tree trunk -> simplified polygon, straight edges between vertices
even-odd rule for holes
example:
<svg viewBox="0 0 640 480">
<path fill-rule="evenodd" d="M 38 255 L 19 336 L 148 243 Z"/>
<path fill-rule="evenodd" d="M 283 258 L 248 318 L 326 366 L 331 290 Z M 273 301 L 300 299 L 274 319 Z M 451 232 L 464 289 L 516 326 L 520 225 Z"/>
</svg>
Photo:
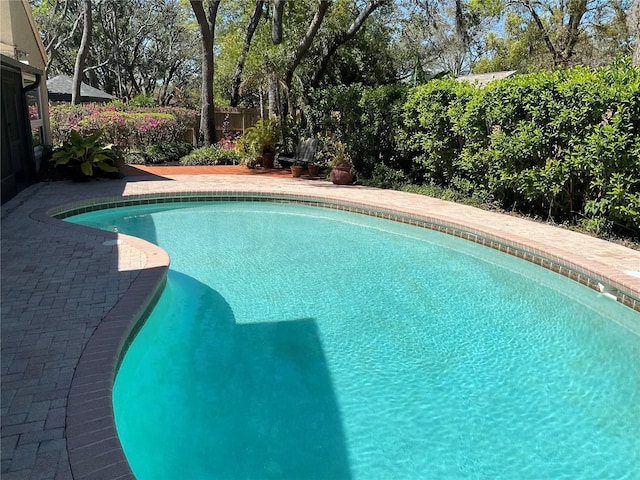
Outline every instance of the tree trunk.
<svg viewBox="0 0 640 480">
<path fill-rule="evenodd" d="M 358 16 L 352 23 L 347 30 L 339 33 L 331 39 L 324 49 L 312 75 L 310 83 L 310 87 L 317 87 L 320 81 L 324 75 L 330 59 L 341 46 L 354 37 L 363 25 L 370 14 L 380 7 L 389 2 L 389 0 L 370 0 Z"/>
<path fill-rule="evenodd" d="M 272 42 L 275 46 L 282 42 L 282 31 L 283 13 L 285 2 L 285 0 L 274 0 L 273 6 L 272 29 Z"/>
<path fill-rule="evenodd" d="M 248 24 L 243 49 L 239 57 L 234 75 L 231 83 L 232 85 L 230 103 L 230 107 L 237 107 L 239 100 L 239 93 L 242 73 L 244 68 L 245 61 L 249 51 L 252 39 L 261 17 L 264 4 L 264 0 L 258 0 L 253 14 Z"/>
<path fill-rule="evenodd" d="M 85 62 L 89 51 L 92 27 L 91 0 L 84 0 L 83 5 L 84 5 L 83 12 L 84 17 L 83 32 L 80 47 L 77 55 L 75 64 L 72 88 L 72 104 L 76 105 L 81 102 L 81 84 Z"/>
<path fill-rule="evenodd" d="M 318 7 L 305 35 L 300 42 L 296 51 L 286 64 L 284 77 L 285 93 L 288 97 L 295 70 L 300 63 L 302 59 L 311 46 L 314 39 L 322 23 L 324 17 L 330 4 L 329 0 L 320 0 Z"/>
<path fill-rule="evenodd" d="M 215 23 L 220 0 L 211 0 L 209 4 L 208 15 L 205 13 L 202 0 L 189 0 L 197 20 L 201 34 L 202 46 L 202 63 L 201 116 L 199 134 L 201 143 L 205 146 L 209 146 L 215 142 L 215 122 L 213 97 L 213 89 L 214 67 L 213 43 L 215 38 Z"/>
<path fill-rule="evenodd" d="M 58 31 L 54 37 L 49 41 L 45 47 L 45 51 L 47 54 L 47 61 L 45 67 L 45 77 L 48 78 L 52 64 L 57 55 L 58 52 L 62 45 L 68 41 L 74 36 L 76 31 L 83 16 L 81 11 L 76 18 L 70 31 L 65 36 L 63 31 Z M 65 2 L 64 8 L 59 17 L 61 22 L 66 14 L 68 7 L 67 3 Z"/>
<path fill-rule="evenodd" d="M 279 81 L 275 72 L 274 72 L 269 75 L 268 80 L 268 103 L 269 115 L 270 117 L 277 116 L 282 116 L 279 106 L 280 105 L 279 96 Z"/>
<path fill-rule="evenodd" d="M 635 36 L 636 38 L 636 43 L 632 59 L 633 65 L 640 65 L 640 0 L 635 0 L 629 11 L 628 20 L 628 26 L 630 32 L 636 32 Z"/>
</svg>

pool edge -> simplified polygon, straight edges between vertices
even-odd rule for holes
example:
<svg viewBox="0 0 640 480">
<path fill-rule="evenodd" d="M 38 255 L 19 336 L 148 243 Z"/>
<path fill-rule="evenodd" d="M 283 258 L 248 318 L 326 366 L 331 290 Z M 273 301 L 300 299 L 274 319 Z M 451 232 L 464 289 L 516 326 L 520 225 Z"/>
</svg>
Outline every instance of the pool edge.
<svg viewBox="0 0 640 480">
<path fill-rule="evenodd" d="M 33 219 L 56 227 L 92 235 L 118 242 L 123 242 L 144 254 L 146 259 L 145 264 L 124 294 L 101 320 L 87 342 L 76 365 L 68 395 L 65 424 L 68 458 L 74 479 L 135 479 L 125 455 L 116 428 L 112 400 L 112 391 L 118 368 L 127 349 L 159 298 L 165 286 L 170 260 L 168 254 L 161 248 L 140 238 L 96 229 L 60 220 L 54 213 L 55 209 L 39 209 L 31 214 Z"/>
</svg>

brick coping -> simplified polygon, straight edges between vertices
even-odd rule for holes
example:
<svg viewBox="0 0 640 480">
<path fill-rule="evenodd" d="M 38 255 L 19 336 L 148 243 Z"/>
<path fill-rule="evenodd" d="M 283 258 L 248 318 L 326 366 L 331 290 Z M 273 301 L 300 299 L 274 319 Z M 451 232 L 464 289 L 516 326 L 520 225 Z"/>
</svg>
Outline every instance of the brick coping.
<svg viewBox="0 0 640 480">
<path fill-rule="evenodd" d="M 144 240 L 123 234 L 100 231 L 101 235 L 114 241 L 123 241 L 144 253 L 148 262 L 124 295 L 102 321 L 89 340 L 80 357 L 69 392 L 66 425 L 69 460 L 74 478 L 100 479 L 135 478 L 126 459 L 116 430 L 112 402 L 112 389 L 120 363 L 128 347 L 141 327 L 163 291 L 170 262 L 169 256 L 163 249 Z M 398 209 L 383 208 L 350 200 L 329 199 L 324 196 L 242 191 L 224 191 L 196 192 L 180 192 L 150 193 L 88 199 L 46 210 L 38 210 L 31 215 L 36 220 L 60 226 L 61 220 L 80 213 L 127 206 L 190 202 L 221 201 L 243 201 L 302 204 L 311 206 L 348 211 L 419 226 L 462 238 L 517 257 L 551 270 L 600 292 L 615 297 L 617 301 L 640 312 L 640 292 L 603 273 L 607 271 L 606 265 L 591 261 L 588 266 L 578 265 L 573 261 L 492 233 L 489 228 L 481 230 L 446 221 L 433 216 L 411 213 Z M 65 222 L 65 228 L 87 233 L 96 233 L 93 228 Z M 629 329 L 640 335 L 640 325 L 625 325 Z"/>
</svg>

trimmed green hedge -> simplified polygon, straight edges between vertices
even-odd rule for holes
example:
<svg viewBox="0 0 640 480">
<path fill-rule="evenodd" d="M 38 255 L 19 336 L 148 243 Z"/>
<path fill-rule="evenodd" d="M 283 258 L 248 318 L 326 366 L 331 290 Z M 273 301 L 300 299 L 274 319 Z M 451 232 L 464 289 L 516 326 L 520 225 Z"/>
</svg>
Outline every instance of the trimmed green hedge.
<svg viewBox="0 0 640 480">
<path fill-rule="evenodd" d="M 314 93 L 315 106 L 309 115 L 316 130 L 333 132 L 347 145 L 359 178 L 363 182 L 380 177 L 385 185 L 400 185 L 399 175 L 404 174 L 405 183 L 431 184 L 495 202 L 503 208 L 564 223 L 578 224 L 598 233 L 617 233 L 640 238 L 640 68 L 623 60 L 596 70 L 580 67 L 521 75 L 491 83 L 483 88 L 450 80 L 434 80 L 415 88 L 393 86 L 374 89 L 359 87 L 334 88 Z"/>
</svg>

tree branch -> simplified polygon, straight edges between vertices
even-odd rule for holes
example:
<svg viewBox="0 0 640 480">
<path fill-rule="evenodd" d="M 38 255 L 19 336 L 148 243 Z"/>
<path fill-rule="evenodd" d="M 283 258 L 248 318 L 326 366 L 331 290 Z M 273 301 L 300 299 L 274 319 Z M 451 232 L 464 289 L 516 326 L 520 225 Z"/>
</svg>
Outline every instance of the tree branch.
<svg viewBox="0 0 640 480">
<path fill-rule="evenodd" d="M 328 0 L 320 0 L 317 10 L 304 36 L 301 40 L 295 53 L 288 61 L 285 68 L 284 83 L 289 90 L 295 70 L 310 47 L 322 23 L 324 17 L 330 4 Z"/>
<path fill-rule="evenodd" d="M 255 31 L 259 23 L 262 13 L 264 4 L 264 0 L 258 0 L 252 16 L 247 27 L 243 49 L 238 59 L 236 68 L 231 83 L 231 92 L 230 105 L 233 107 L 237 107 L 239 100 L 239 93 L 241 78 L 245 63 L 250 47 L 251 42 Z"/>
<path fill-rule="evenodd" d="M 370 0 L 357 17 L 346 30 L 337 34 L 325 47 L 310 80 L 310 87 L 317 87 L 320 81 L 324 75 L 330 59 L 340 47 L 353 38 L 363 25 L 367 19 L 375 10 L 389 2 L 389 0 Z"/>
</svg>

